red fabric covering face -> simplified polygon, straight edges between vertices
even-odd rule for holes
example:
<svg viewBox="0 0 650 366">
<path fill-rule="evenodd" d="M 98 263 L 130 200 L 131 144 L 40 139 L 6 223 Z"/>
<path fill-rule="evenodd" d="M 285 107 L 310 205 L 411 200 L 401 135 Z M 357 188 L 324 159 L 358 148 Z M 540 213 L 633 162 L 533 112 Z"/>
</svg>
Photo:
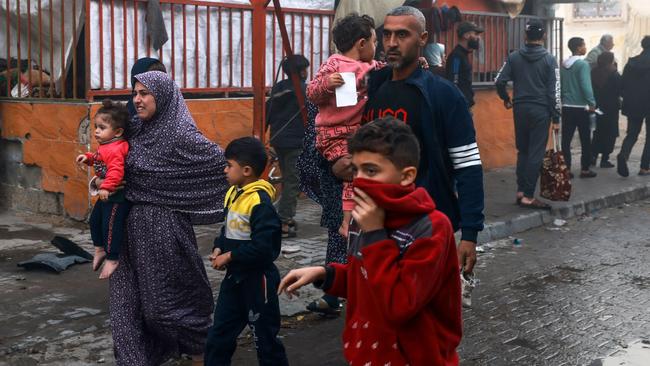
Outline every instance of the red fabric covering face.
<svg viewBox="0 0 650 366">
<path fill-rule="evenodd" d="M 459 269 L 452 226 L 445 215 L 438 211 L 426 191 L 411 186 L 387 185 L 367 180 L 357 179 L 353 183 L 373 198 L 386 212 L 386 230 L 351 236 L 351 247 L 358 245 L 359 251 L 350 255 L 347 264 L 332 264 L 334 279 L 327 293 L 348 298 L 343 338 L 344 354 L 348 362 L 354 365 L 408 365 L 412 366 L 455 365 L 459 363 L 456 348 L 460 342 L 462 332 Z"/>
<path fill-rule="evenodd" d="M 355 178 L 353 181 L 353 186 L 359 188 L 367 194 L 376 202 L 378 206 L 384 208 L 386 215 L 385 227 L 389 229 L 396 229 L 408 224 L 415 218 L 435 210 L 435 204 L 429 194 L 422 188 L 416 188 L 414 184 L 407 186 L 403 186 L 396 184 L 386 184 L 363 178 Z"/>
</svg>

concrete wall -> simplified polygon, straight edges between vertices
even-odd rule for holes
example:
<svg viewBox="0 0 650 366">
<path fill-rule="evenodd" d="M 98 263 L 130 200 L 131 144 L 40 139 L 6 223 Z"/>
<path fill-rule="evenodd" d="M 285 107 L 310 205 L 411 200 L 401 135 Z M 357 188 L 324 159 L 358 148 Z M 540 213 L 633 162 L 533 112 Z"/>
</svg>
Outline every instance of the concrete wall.
<svg viewBox="0 0 650 366">
<path fill-rule="evenodd" d="M 77 167 L 73 159 L 79 154 L 97 148 L 91 137 L 89 116 L 93 116 L 99 107 L 98 103 L 92 104 L 80 103 L 16 102 L 0 101 L 0 125 L 1 130 L 0 151 L 0 206 L 14 209 L 40 213 L 66 215 L 76 219 L 85 219 L 92 203 L 88 195 L 87 184 L 90 173 Z M 188 105 L 200 129 L 211 139 L 224 146 L 234 138 L 249 135 L 252 130 L 252 99 L 221 99 L 217 100 L 188 100 Z"/>
<path fill-rule="evenodd" d="M 96 148 L 95 143 L 91 140 L 90 119 L 99 107 L 99 103 L 90 104 L 80 103 L 14 102 L 0 101 L 1 140 L 0 145 L 0 205 L 15 209 L 41 213 L 64 215 L 80 220 L 86 218 L 92 203 L 87 190 L 87 183 L 90 176 L 88 171 L 77 168 L 73 161 L 77 154 Z M 512 112 L 505 109 L 493 90 L 479 90 L 476 94 L 477 105 L 473 109 L 478 142 L 485 169 L 489 169 L 512 165 L 515 158 Z M 207 137 L 223 146 L 234 138 L 250 135 L 252 130 L 252 99 L 191 100 L 187 103 L 198 126 Z"/>
<path fill-rule="evenodd" d="M 5 172 L 0 191 L 3 206 L 35 212 L 55 214 L 67 214 L 76 218 L 84 217 L 89 204 L 87 192 L 87 173 L 77 169 L 73 162 L 76 153 L 84 150 L 84 144 L 88 139 L 80 139 L 79 128 L 87 118 L 88 106 L 84 103 L 30 103 L 0 102 L 0 121 L 2 121 L 2 158 Z"/>
<path fill-rule="evenodd" d="M 516 153 L 514 137 L 514 125 L 512 111 L 505 108 L 501 100 L 494 89 L 488 89 L 484 90 L 477 90 L 475 96 L 476 105 L 472 109 L 477 138 L 484 169 L 488 170 L 508 166 L 514 165 L 516 161 Z"/>
</svg>

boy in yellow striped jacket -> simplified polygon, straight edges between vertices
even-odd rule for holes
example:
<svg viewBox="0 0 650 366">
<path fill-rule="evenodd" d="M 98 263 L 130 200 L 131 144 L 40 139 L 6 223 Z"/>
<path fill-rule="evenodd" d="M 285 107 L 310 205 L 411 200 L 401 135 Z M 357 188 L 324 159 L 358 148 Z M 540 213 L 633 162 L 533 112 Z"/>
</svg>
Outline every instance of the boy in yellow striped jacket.
<svg viewBox="0 0 650 366">
<path fill-rule="evenodd" d="M 263 144 L 254 137 L 244 137 L 231 142 L 225 150 L 227 165 L 225 172 L 231 187 L 225 198 L 226 221 L 219 236 L 215 239 L 213 252 L 210 258 L 213 268 L 228 271 L 221 285 L 214 313 L 214 323 L 208 334 L 205 356 L 205 365 L 230 365 L 237 338 L 247 324 L 252 331 L 260 365 L 288 365 L 285 350 L 277 335 L 280 328 L 280 315 L 277 291 L 280 279 L 278 269 L 273 263 L 280 253 L 281 245 L 281 222 L 273 204 L 275 190 L 272 185 L 260 178 L 266 166 L 267 156 Z"/>
</svg>

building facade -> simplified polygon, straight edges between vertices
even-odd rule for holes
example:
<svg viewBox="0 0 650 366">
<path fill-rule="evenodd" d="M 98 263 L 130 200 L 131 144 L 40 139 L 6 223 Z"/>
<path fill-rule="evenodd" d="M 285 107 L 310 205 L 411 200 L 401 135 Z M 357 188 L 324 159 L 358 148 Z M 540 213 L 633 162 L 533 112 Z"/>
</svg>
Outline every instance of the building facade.
<svg viewBox="0 0 650 366">
<path fill-rule="evenodd" d="M 614 38 L 615 46 L 613 50 L 621 71 L 629 58 L 641 52 L 640 41 L 646 35 L 650 35 L 650 0 L 604 0 L 599 3 L 581 3 L 556 5 L 556 16 L 564 19 L 564 39 L 568 40 L 572 37 L 581 37 L 585 39 L 588 49 L 595 47 L 603 34 L 611 34 Z M 565 54 L 570 54 L 564 42 Z"/>
</svg>

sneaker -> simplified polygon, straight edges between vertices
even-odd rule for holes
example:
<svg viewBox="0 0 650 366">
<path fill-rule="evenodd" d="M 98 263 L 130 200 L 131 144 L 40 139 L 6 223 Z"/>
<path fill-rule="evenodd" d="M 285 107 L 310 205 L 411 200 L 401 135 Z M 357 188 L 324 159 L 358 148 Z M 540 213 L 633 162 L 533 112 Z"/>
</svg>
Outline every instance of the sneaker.
<svg viewBox="0 0 650 366">
<path fill-rule="evenodd" d="M 282 224 L 282 238 L 293 238 L 297 236 L 297 223 L 292 219 Z"/>
<path fill-rule="evenodd" d="M 473 290 L 476 286 L 477 281 L 476 280 L 474 274 L 465 273 L 461 270 L 460 274 L 461 284 L 461 294 L 462 306 L 467 308 L 471 308 L 471 294 Z"/>
</svg>

